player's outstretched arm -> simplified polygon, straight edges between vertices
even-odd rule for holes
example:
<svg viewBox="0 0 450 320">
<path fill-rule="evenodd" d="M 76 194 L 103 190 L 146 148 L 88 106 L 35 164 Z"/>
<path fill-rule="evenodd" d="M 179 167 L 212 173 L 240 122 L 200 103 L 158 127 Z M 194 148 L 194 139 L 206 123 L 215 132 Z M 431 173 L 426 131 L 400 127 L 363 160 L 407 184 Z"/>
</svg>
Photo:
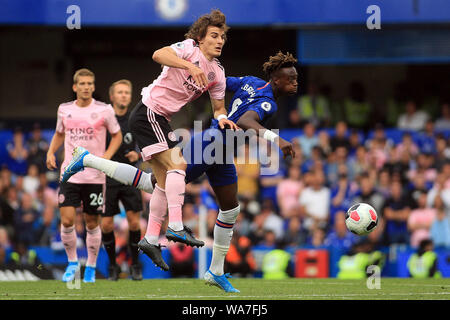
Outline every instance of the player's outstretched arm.
<svg viewBox="0 0 450 320">
<path fill-rule="evenodd" d="M 222 129 L 229 128 L 233 130 L 238 130 L 240 129 L 238 125 L 237 125 L 232 121 L 228 119 L 227 118 L 227 111 L 225 107 L 225 100 L 223 99 L 219 100 L 211 98 L 212 108 L 213 110 L 214 118 L 218 120 L 219 124 L 219 127 Z"/>
<path fill-rule="evenodd" d="M 187 70 L 197 85 L 205 89 L 208 85 L 208 81 L 202 69 L 201 69 L 192 63 L 177 56 L 176 52 L 172 48 L 167 46 L 157 50 L 153 54 L 152 59 L 156 62 L 162 65 L 174 68 L 178 68 Z"/>
<path fill-rule="evenodd" d="M 65 136 L 64 131 L 63 133 L 56 131 L 52 138 L 47 154 L 46 161 L 47 168 L 50 170 L 56 169 L 57 167 L 56 162 L 55 153 L 61 146 L 64 142 Z"/>
<path fill-rule="evenodd" d="M 285 158 L 290 155 L 290 156 L 295 157 L 295 152 L 291 143 L 285 140 L 270 130 L 266 128 L 259 123 L 260 119 L 258 113 L 252 110 L 249 110 L 242 115 L 237 122 L 237 125 L 244 130 L 251 129 L 255 130 L 259 136 L 265 139 L 277 144 L 283 153 L 283 157 Z"/>
</svg>

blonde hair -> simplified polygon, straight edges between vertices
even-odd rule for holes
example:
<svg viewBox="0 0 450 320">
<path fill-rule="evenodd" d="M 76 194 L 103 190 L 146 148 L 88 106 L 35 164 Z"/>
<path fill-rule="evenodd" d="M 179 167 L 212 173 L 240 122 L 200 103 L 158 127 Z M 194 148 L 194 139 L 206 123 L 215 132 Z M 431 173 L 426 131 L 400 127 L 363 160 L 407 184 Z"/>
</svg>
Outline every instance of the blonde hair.
<svg viewBox="0 0 450 320">
<path fill-rule="evenodd" d="M 84 68 L 83 68 L 76 71 L 73 77 L 73 82 L 75 85 L 78 81 L 78 78 L 81 76 L 89 76 L 94 78 L 94 82 L 95 80 L 95 76 L 93 72 L 88 69 Z"/>
<path fill-rule="evenodd" d="M 124 84 L 128 86 L 132 92 L 132 85 L 131 81 L 130 81 L 126 79 L 122 79 L 117 81 L 116 81 L 113 83 L 111 85 L 109 89 L 109 95 L 111 96 L 113 94 L 115 86 L 119 84 Z"/>
</svg>

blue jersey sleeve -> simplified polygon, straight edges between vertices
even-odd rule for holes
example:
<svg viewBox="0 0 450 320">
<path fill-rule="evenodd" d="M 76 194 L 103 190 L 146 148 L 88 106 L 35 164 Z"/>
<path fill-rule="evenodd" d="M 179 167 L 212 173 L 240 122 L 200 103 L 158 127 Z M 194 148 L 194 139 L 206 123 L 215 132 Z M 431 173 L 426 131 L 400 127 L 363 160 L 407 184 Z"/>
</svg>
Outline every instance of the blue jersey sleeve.
<svg viewBox="0 0 450 320">
<path fill-rule="evenodd" d="M 239 89 L 241 83 L 242 77 L 227 77 L 226 80 L 226 90 L 229 91 L 235 92 L 236 91 Z"/>
<path fill-rule="evenodd" d="M 258 115 L 261 121 L 262 121 L 269 117 L 274 113 L 276 112 L 277 108 L 277 106 L 275 102 L 269 99 L 259 99 L 250 105 L 248 109 L 249 110 L 255 111 Z"/>
</svg>

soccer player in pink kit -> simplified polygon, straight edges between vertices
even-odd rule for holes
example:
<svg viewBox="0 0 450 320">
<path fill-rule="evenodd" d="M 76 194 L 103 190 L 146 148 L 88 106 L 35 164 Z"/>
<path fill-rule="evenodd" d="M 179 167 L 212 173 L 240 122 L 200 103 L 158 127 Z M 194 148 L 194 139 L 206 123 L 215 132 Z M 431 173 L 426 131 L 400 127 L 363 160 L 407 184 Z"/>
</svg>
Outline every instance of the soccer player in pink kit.
<svg viewBox="0 0 450 320">
<path fill-rule="evenodd" d="M 225 16 L 218 10 L 214 10 L 209 14 L 203 15 L 190 27 L 184 41 L 156 50 L 153 55 L 153 60 L 164 66 L 162 72 L 152 84 L 142 90 L 142 99 L 132 111 L 129 121 L 131 131 L 141 151 L 143 160 L 148 162 L 157 181 L 150 203 L 150 211 L 147 231 L 145 236 L 138 244 L 139 248 L 152 259 L 155 264 L 164 270 L 170 269 L 162 258 L 159 242 L 159 233 L 168 208 L 169 222 L 165 238 L 192 246 L 203 246 L 204 242 L 194 238 L 191 231 L 182 224 L 182 206 L 184 202 L 186 167 L 188 167 L 169 124 L 171 116 L 188 103 L 196 99 L 205 92 L 209 92 L 214 113 L 214 118 L 218 120 L 220 128 L 228 127 L 234 130 L 239 129 L 233 122 L 227 119 L 227 111 L 225 107 L 225 94 L 226 82 L 224 70 L 216 58 L 220 56 L 225 43 L 228 27 L 225 22 Z M 140 189 L 148 190 L 152 183 L 142 171 L 128 165 L 99 158 L 78 147 L 74 152 L 74 160 L 65 171 L 63 180 L 86 167 L 94 168 L 106 173 L 110 177 L 128 185 L 132 185 Z"/>
<path fill-rule="evenodd" d="M 72 158 L 72 150 L 78 146 L 82 146 L 97 156 L 110 159 L 120 146 L 122 142 L 121 131 L 112 106 L 93 99 L 92 95 L 95 89 L 95 75 L 89 69 L 80 69 L 75 74 L 73 80 L 73 90 L 76 94 L 77 100 L 61 104 L 58 109 L 56 130 L 48 150 L 46 164 L 50 170 L 57 168 L 55 154 L 59 147 L 64 143 L 64 161 L 61 167 L 61 173 Z M 65 182 L 61 182 L 58 198 L 61 216 L 61 238 L 67 254 L 69 263 L 62 279 L 65 283 L 72 281 L 80 267 L 78 260 L 76 248 L 77 237 L 74 224 L 76 215 L 76 208 L 83 204 L 83 213 L 87 231 L 86 240 L 88 255 L 83 282 L 95 282 L 95 271 L 98 252 L 101 245 L 101 231 L 99 225 L 100 214 L 103 210 L 103 191 L 105 183 L 105 174 L 94 169 L 88 169 Z M 110 133 L 112 138 L 107 150 L 105 151 L 107 129 Z"/>
</svg>

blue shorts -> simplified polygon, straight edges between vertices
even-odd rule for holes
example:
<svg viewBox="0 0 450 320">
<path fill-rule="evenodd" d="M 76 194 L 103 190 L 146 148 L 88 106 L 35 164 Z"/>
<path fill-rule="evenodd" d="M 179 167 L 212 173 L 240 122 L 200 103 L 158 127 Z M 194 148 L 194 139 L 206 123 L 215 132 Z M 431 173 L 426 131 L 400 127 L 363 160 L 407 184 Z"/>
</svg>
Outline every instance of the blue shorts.
<svg viewBox="0 0 450 320">
<path fill-rule="evenodd" d="M 233 161 L 233 154 L 225 152 L 225 146 L 218 143 L 214 145 L 215 140 L 210 133 L 217 133 L 217 129 L 208 129 L 193 136 L 187 145 L 183 149 L 183 155 L 187 162 L 188 163 L 186 173 L 186 183 L 192 182 L 204 173 L 206 173 L 211 186 L 223 186 L 233 184 L 237 182 L 237 175 L 236 168 Z M 215 150 L 221 149 L 222 149 L 223 158 L 221 155 L 219 163 L 211 162 L 211 158 L 207 159 L 209 154 L 212 158 L 216 154 Z M 214 151 L 213 147 L 217 147 Z"/>
</svg>

